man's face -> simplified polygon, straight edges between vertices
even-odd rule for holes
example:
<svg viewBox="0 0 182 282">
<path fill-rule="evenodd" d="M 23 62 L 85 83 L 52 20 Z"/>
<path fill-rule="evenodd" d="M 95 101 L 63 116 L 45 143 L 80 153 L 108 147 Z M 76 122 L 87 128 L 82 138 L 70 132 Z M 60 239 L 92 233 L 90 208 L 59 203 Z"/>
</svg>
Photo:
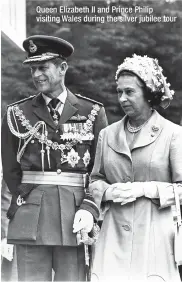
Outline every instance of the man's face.
<svg viewBox="0 0 182 282">
<path fill-rule="evenodd" d="M 47 61 L 43 62 L 39 62 L 31 63 L 30 66 L 32 77 L 34 84 L 38 91 L 39 91 L 43 93 L 48 96 L 51 96 L 51 94 L 60 90 L 60 82 L 61 80 L 60 69 L 61 71 L 60 66 L 57 66 L 50 61 Z"/>
</svg>

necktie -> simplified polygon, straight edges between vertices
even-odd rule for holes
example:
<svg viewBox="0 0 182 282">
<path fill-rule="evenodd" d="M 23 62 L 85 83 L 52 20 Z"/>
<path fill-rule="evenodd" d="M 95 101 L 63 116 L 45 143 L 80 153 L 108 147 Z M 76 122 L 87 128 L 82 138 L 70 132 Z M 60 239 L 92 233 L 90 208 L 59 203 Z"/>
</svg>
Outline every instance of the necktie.
<svg viewBox="0 0 182 282">
<path fill-rule="evenodd" d="M 55 98 L 53 98 L 49 103 L 48 105 L 50 109 L 50 113 L 56 125 L 57 123 L 58 125 L 58 121 L 60 117 L 60 115 L 56 108 L 58 104 L 60 101 L 59 99 Z"/>
</svg>

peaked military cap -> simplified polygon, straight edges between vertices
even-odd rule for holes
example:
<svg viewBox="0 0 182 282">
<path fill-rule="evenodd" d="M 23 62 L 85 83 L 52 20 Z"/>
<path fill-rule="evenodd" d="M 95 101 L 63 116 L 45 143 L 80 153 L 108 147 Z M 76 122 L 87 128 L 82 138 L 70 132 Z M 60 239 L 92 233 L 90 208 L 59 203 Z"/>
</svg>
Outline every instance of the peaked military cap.
<svg viewBox="0 0 182 282">
<path fill-rule="evenodd" d="M 62 59 L 66 59 L 73 53 L 74 49 L 74 47 L 70 43 L 63 39 L 57 37 L 41 35 L 35 35 L 27 38 L 23 43 L 23 47 L 28 54 L 28 56 L 24 62 L 23 61 L 24 64 L 34 62 L 44 61 L 52 59 L 57 57 L 61 57 Z"/>
</svg>

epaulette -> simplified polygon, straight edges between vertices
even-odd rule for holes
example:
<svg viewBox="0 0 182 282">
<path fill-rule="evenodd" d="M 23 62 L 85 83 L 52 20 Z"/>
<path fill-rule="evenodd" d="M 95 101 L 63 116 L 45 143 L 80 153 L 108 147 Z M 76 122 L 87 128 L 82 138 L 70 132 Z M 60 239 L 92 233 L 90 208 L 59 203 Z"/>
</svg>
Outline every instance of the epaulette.
<svg viewBox="0 0 182 282">
<path fill-rule="evenodd" d="M 6 106 L 8 107 L 18 104 L 19 104 L 26 101 L 30 99 L 32 99 L 37 95 L 33 95 L 28 97 L 15 102 L 8 105 Z"/>
<path fill-rule="evenodd" d="M 97 101 L 89 98 L 81 95 L 82 94 L 74 94 L 77 96 L 84 99 L 92 102 L 100 105 L 101 106 L 103 106 L 103 103 Z"/>
</svg>

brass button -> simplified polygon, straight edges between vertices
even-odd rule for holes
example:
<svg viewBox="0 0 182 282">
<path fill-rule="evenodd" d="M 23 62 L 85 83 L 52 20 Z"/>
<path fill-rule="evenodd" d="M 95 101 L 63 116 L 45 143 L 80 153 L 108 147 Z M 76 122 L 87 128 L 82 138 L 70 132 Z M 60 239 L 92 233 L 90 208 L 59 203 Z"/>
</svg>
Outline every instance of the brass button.
<svg viewBox="0 0 182 282">
<path fill-rule="evenodd" d="M 32 145 L 35 141 L 33 140 L 31 140 Z"/>
<path fill-rule="evenodd" d="M 123 229 L 126 231 L 130 231 L 130 229 L 131 229 L 129 225 L 125 224 L 126 225 L 122 225 Z"/>
<path fill-rule="evenodd" d="M 61 169 L 57 169 L 57 174 L 61 174 Z"/>
</svg>

